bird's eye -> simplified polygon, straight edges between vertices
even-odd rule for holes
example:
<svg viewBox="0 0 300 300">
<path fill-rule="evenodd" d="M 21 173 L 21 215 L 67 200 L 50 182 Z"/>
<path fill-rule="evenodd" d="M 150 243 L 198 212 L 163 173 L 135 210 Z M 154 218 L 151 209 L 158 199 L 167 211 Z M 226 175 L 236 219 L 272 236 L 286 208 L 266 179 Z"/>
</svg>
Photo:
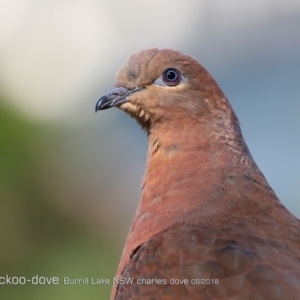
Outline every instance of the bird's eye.
<svg viewBox="0 0 300 300">
<path fill-rule="evenodd" d="M 181 74 L 178 70 L 173 68 L 168 68 L 163 74 L 163 79 L 164 83 L 168 85 L 169 86 L 173 86 L 177 85 L 181 82 L 182 78 Z"/>
</svg>

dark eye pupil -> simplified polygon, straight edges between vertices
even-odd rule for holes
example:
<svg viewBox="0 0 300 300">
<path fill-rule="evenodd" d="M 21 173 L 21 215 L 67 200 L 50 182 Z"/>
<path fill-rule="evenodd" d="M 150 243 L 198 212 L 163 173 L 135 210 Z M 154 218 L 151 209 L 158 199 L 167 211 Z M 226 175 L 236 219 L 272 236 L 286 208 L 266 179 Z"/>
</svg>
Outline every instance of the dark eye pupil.
<svg viewBox="0 0 300 300">
<path fill-rule="evenodd" d="M 170 81 L 175 81 L 177 78 L 177 74 L 172 70 L 173 71 L 168 71 L 166 75 L 166 78 Z"/>
</svg>

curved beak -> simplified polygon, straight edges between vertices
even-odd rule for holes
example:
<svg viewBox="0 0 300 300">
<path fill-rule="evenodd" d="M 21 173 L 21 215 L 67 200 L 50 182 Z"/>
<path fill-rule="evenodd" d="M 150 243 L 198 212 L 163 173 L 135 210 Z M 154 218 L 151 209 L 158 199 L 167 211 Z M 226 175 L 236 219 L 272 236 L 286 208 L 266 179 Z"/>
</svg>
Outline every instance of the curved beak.
<svg viewBox="0 0 300 300">
<path fill-rule="evenodd" d="M 129 101 L 130 95 L 140 90 L 140 88 L 129 89 L 125 87 L 117 87 L 109 93 L 103 96 L 96 102 L 95 111 L 107 109 L 118 105 L 125 102 Z"/>
</svg>

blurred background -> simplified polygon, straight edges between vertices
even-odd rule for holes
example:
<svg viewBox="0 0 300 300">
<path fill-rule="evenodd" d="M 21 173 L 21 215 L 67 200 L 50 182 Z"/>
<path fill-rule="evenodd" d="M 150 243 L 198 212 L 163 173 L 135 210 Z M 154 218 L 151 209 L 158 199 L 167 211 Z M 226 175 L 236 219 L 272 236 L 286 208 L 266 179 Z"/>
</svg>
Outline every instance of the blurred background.
<svg viewBox="0 0 300 300">
<path fill-rule="evenodd" d="M 126 236 L 137 206 L 146 158 L 147 144 L 146 137 L 135 121 L 116 108 L 94 114 L 95 101 L 114 87 L 114 78 L 118 69 L 131 53 L 148 47 L 175 48 L 192 55 L 206 67 L 222 88 L 240 119 L 243 133 L 253 156 L 278 196 L 291 212 L 300 218 L 300 155 L 300 37 L 300 2 L 292 0 L 267 0 L 239 1 L 235 0 L 193 1 L 165 0 L 137 1 L 75 0 L 71 1 L 1 0 L 0 7 L 0 276 L 36 276 L 81 278 L 88 277 L 111 279 L 115 274 Z M 0 285 L 0 299 L 108 299 L 112 285 L 60 285 Z"/>
</svg>

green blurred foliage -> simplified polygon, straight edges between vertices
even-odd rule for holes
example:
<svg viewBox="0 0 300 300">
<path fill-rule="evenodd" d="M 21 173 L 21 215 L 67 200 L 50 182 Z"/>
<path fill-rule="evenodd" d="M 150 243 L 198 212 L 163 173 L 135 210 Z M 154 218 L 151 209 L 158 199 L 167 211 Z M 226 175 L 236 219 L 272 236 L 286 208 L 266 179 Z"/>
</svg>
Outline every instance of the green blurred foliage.
<svg viewBox="0 0 300 300">
<path fill-rule="evenodd" d="M 57 202 L 57 199 L 50 199 L 56 195 L 72 197 L 72 193 L 65 193 L 63 183 L 58 187 L 50 183 L 60 181 L 60 163 L 55 163 L 56 158 L 60 155 L 57 151 L 60 138 L 56 131 L 49 125 L 35 123 L 26 119 L 5 105 L 2 97 L 0 101 L 0 237 L 1 244 L 0 251 L 0 276 L 22 276 L 29 278 L 36 275 L 46 277 L 57 276 L 61 282 L 57 285 L 33 285 L 29 283 L 24 285 L 0 285 L 0 299 L 108 299 L 112 285 L 63 285 L 63 277 L 76 278 L 107 278 L 111 280 L 115 273 L 117 258 L 112 245 L 106 236 L 110 236 L 101 228 L 97 228 L 96 233 L 84 226 L 83 221 L 70 216 L 62 210 L 58 209 L 52 202 Z M 52 195 L 49 191 L 49 186 L 57 192 Z"/>
</svg>

